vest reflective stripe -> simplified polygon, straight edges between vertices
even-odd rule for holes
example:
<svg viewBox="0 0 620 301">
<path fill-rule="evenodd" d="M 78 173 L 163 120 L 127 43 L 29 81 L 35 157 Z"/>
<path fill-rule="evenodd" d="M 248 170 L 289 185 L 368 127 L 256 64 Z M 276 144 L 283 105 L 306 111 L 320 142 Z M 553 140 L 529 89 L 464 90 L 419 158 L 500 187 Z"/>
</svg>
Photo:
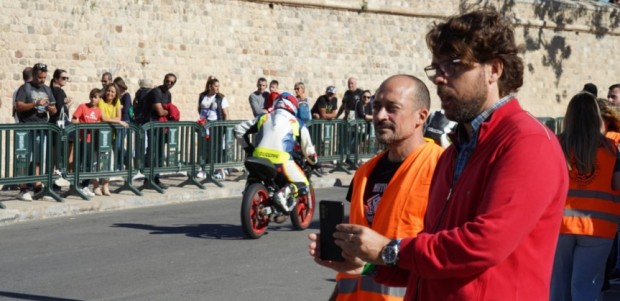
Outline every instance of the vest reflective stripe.
<svg viewBox="0 0 620 301">
<path fill-rule="evenodd" d="M 565 208 L 564 212 L 564 216 L 571 217 L 579 217 L 594 218 L 608 221 L 613 223 L 617 223 L 620 221 L 620 217 L 615 214 L 611 214 L 603 212 L 586 210 L 577 209 Z"/>
<path fill-rule="evenodd" d="M 338 291 L 339 293 L 350 294 L 355 292 L 357 287 L 358 279 L 356 278 L 342 278 L 337 281 Z"/>
<path fill-rule="evenodd" d="M 607 192 L 601 191 L 584 190 L 578 189 L 569 189 L 568 196 L 571 197 L 592 198 L 606 201 L 615 202 L 620 202 L 619 196 L 615 194 Z"/>
<path fill-rule="evenodd" d="M 363 276 L 360 278 L 342 278 L 338 279 L 337 284 L 339 294 L 337 300 L 341 301 L 344 300 L 391 300 L 394 298 L 400 298 L 395 300 L 400 300 L 405 296 L 406 288 L 402 287 L 391 287 L 380 284 L 376 282 L 370 277 Z M 346 295 L 356 293 L 356 295 Z"/>
<path fill-rule="evenodd" d="M 376 282 L 370 277 L 362 277 L 361 280 L 360 290 L 384 295 L 395 296 L 403 298 L 405 294 L 406 288 L 402 287 L 392 287 L 383 285 Z"/>
</svg>

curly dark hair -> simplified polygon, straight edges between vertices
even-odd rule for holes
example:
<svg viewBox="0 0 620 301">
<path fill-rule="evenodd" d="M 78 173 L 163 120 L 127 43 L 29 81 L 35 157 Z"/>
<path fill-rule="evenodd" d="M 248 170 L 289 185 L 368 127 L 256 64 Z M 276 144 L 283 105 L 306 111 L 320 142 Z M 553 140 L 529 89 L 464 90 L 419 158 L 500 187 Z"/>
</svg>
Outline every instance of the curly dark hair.
<svg viewBox="0 0 620 301">
<path fill-rule="evenodd" d="M 523 85 L 523 73 L 524 67 L 522 59 L 518 56 L 519 48 L 515 43 L 514 30 L 509 21 L 501 17 L 497 11 L 485 9 L 471 12 L 466 14 L 452 17 L 443 23 L 435 24 L 426 36 L 427 45 L 435 57 L 459 58 L 465 63 L 484 63 L 494 59 L 500 59 L 503 63 L 503 72 L 499 80 L 499 92 L 502 97 L 518 90 Z"/>
</svg>

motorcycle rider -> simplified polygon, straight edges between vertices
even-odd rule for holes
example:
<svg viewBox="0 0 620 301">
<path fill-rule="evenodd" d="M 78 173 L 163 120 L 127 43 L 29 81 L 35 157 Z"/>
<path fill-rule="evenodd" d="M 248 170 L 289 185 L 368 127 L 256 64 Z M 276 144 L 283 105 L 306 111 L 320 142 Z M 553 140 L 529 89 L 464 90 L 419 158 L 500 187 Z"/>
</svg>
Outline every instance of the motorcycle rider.
<svg viewBox="0 0 620 301">
<path fill-rule="evenodd" d="M 275 165 L 278 172 L 282 172 L 289 184 L 280 189 L 274 196 L 274 201 L 284 212 L 288 213 L 292 210 L 296 203 L 297 196 L 308 194 L 309 181 L 301 168 L 294 160 L 294 148 L 297 142 L 301 148 L 301 152 L 311 165 L 317 165 L 317 155 L 308 130 L 304 123 L 297 118 L 298 102 L 295 96 L 286 91 L 276 97 L 272 112 L 257 116 L 254 121 L 245 121 L 234 127 L 235 135 L 242 147 L 253 156 L 267 159 Z M 255 147 L 249 142 L 249 135 L 257 132 Z"/>
</svg>

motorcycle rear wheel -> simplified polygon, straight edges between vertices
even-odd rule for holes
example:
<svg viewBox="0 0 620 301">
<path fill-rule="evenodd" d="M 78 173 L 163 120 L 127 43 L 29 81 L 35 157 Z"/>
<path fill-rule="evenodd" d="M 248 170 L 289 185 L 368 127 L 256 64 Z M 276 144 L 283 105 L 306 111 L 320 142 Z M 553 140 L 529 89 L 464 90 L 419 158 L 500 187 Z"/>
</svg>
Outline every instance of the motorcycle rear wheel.
<svg viewBox="0 0 620 301">
<path fill-rule="evenodd" d="M 309 187 L 310 192 L 307 195 L 298 197 L 298 201 L 293 209 L 290 214 L 292 225 L 295 230 L 302 230 L 307 229 L 310 225 L 312 221 L 314 215 L 315 203 L 315 192 L 311 184 Z"/>
<path fill-rule="evenodd" d="M 266 231 L 269 221 L 269 217 L 263 214 L 263 208 L 269 205 L 269 195 L 267 190 L 261 183 L 254 183 L 247 187 L 244 192 L 242 201 L 241 212 L 241 218 L 242 228 L 247 237 L 254 239 L 260 238 Z"/>
</svg>

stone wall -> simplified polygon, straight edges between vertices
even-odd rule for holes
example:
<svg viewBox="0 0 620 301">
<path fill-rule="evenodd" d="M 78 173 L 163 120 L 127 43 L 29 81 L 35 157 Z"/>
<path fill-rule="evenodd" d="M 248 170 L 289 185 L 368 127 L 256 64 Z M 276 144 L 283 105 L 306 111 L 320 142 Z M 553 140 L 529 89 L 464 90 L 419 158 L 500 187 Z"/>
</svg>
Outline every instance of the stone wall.
<svg viewBox="0 0 620 301">
<path fill-rule="evenodd" d="M 356 75 L 362 88 L 375 89 L 386 76 L 405 72 L 420 77 L 434 90 L 422 71 L 432 60 L 424 39 L 430 24 L 443 18 L 476 7 L 493 6 L 515 21 L 518 40 L 524 45 L 523 57 L 527 65 L 524 86 L 519 94 L 524 106 L 536 116 L 563 116 L 567 101 L 587 82 L 598 84 L 601 96 L 605 94 L 608 86 L 620 81 L 620 72 L 612 58 L 620 57 L 619 12 L 615 5 L 584 1 L 537 1 L 519 0 L 503 1 L 481 0 L 472 1 L 302 0 L 243 1 L 239 0 L 124 0 L 50 0 L 22 1 L 0 1 L 0 85 L 0 123 L 11 122 L 11 94 L 21 83 L 21 70 L 38 62 L 47 63 L 51 69 L 60 68 L 68 70 L 71 80 L 65 89 L 77 104 L 88 101 L 89 90 L 100 85 L 100 75 L 107 70 L 126 79 L 132 94 L 138 87 L 138 80 L 145 77 L 160 85 L 165 73 L 172 72 L 178 74 L 178 84 L 172 89 L 173 101 L 181 108 L 183 120 L 197 120 L 196 100 L 210 74 L 220 79 L 221 89 L 231 103 L 231 115 L 234 120 L 252 117 L 246 97 L 254 90 L 256 79 L 262 76 L 280 81 L 281 90 L 291 90 L 296 81 L 306 82 L 308 95 L 314 99 L 322 94 L 327 85 L 336 84 L 340 98 L 346 89 L 346 78 Z M 433 95 L 433 108 L 439 108 L 437 96 Z"/>
</svg>

